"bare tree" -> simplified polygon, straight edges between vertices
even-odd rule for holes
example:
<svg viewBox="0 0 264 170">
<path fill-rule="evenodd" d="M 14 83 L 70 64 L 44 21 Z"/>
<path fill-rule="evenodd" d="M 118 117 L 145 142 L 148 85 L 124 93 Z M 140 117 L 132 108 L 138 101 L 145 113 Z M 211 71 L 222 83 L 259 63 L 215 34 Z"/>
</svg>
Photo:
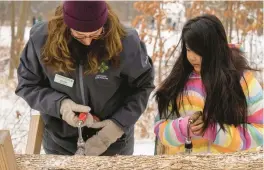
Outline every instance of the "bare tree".
<svg viewBox="0 0 264 170">
<path fill-rule="evenodd" d="M 264 3 L 259 1 L 258 2 L 248 1 L 244 2 L 228 1 L 184 1 L 183 3 L 186 8 L 185 13 L 186 18 L 189 19 L 199 15 L 207 13 L 216 15 L 223 23 L 225 27 L 229 41 L 229 42 L 234 41 L 232 42 L 243 44 L 245 41 L 245 37 L 254 33 L 263 28 L 263 10 L 260 10 Z M 173 45 L 165 45 L 169 38 L 164 35 L 170 30 L 164 26 L 168 17 L 168 16 L 163 6 L 169 3 L 177 3 L 177 1 L 172 2 L 156 1 L 139 1 L 134 4 L 134 7 L 141 13 L 134 20 L 132 26 L 139 28 L 140 37 L 152 50 L 151 57 L 156 67 L 155 68 L 157 74 L 155 82 L 158 86 L 163 79 L 164 79 L 171 67 L 167 65 L 172 62 L 171 58 L 176 59 L 175 54 L 177 55 L 176 43 Z M 167 153 L 170 149 L 169 147 L 165 147 L 156 140 L 156 154 L 162 154 Z M 154 106 L 151 102 L 142 117 L 147 116 L 148 120 L 152 120 L 148 111 Z M 154 19 L 155 30 L 151 30 L 149 27 L 149 20 Z M 252 42 L 249 53 L 253 53 L 257 46 L 254 47 Z M 234 35 L 234 29 L 236 29 L 236 35 Z M 255 41 L 252 36 L 251 42 Z M 237 34 L 237 42 L 235 40 Z M 145 128 L 143 125 L 141 128 Z"/>
<path fill-rule="evenodd" d="M 14 52 L 15 44 L 15 2 L 13 1 L 10 2 L 11 16 L 10 14 L 11 18 L 10 17 L 11 25 L 11 41 L 10 56 L 9 73 L 9 79 L 12 79 L 14 75 L 15 62 L 14 57 L 15 59 L 15 50 Z"/>
<path fill-rule="evenodd" d="M 166 61 L 168 61 L 173 58 L 174 54 L 176 54 L 176 43 L 172 44 L 166 43 L 173 37 L 174 39 L 176 34 L 178 33 L 171 29 L 173 28 L 167 24 L 169 13 L 170 12 L 169 7 L 172 3 L 174 6 L 178 2 L 150 1 L 139 1 L 134 3 L 134 8 L 140 13 L 135 18 L 132 23 L 133 27 L 138 27 L 140 39 L 145 42 L 152 51 L 148 51 L 152 59 L 155 66 L 155 71 L 156 73 L 155 84 L 160 84 L 170 70 L 171 68 Z M 137 123 L 136 130 L 140 127 L 140 132 L 146 132 L 153 128 L 149 125 L 144 124 L 141 120 L 153 120 L 154 124 L 155 117 L 157 112 L 155 110 L 156 105 L 155 105 L 154 101 L 150 100 L 147 108 L 145 112 L 141 118 Z M 155 154 L 161 154 L 165 153 L 165 148 L 156 138 Z M 177 42 L 177 37 L 174 42 Z"/>
<path fill-rule="evenodd" d="M 30 6 L 30 1 L 23 1 L 22 5 L 21 6 L 19 18 L 20 18 L 18 22 L 16 38 L 16 58 L 16 63 L 15 61 L 16 67 L 18 67 L 18 63 L 19 55 L 24 44 L 24 36 L 26 25 L 28 18 Z"/>
<path fill-rule="evenodd" d="M 0 2 L 0 30 L 3 25 L 4 25 L 8 11 L 8 3 L 4 1 Z M 1 30 L 0 32 L 1 33 Z M 0 35 L 1 37 L 1 34 Z"/>
<path fill-rule="evenodd" d="M 12 39 L 11 43 L 10 60 L 9 74 L 8 78 L 11 79 L 13 78 L 14 74 L 14 69 L 18 67 L 19 61 L 19 57 L 22 49 L 24 45 L 24 37 L 25 29 L 28 18 L 30 7 L 30 1 L 23 1 L 20 7 L 19 21 L 18 22 L 16 36 L 15 33 L 15 9 L 15 2 L 11 1 L 11 12 L 12 10 L 11 19 L 11 33 Z"/>
</svg>

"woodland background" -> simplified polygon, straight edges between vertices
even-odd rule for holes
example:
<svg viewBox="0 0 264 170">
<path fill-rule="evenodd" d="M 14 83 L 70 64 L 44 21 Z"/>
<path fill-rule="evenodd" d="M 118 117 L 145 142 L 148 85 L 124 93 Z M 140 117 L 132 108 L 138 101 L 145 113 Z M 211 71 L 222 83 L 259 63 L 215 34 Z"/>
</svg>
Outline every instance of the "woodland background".
<svg viewBox="0 0 264 170">
<path fill-rule="evenodd" d="M 118 15 L 120 20 L 124 25 L 134 27 L 138 30 L 141 39 L 146 43 L 149 54 L 154 62 L 156 74 L 155 85 L 158 86 L 168 73 L 177 58 L 178 50 L 177 46 L 182 28 L 185 22 L 190 18 L 206 13 L 215 14 L 223 23 L 230 43 L 241 44 L 245 52 L 247 58 L 251 66 L 262 71 L 255 73 L 263 88 L 264 66 L 263 43 L 263 1 L 184 1 L 110 1 L 108 2 Z M 17 83 L 16 72 L 19 62 L 20 54 L 29 37 L 29 31 L 34 22 L 41 22 L 50 19 L 54 13 L 55 7 L 61 3 L 61 1 L 1 1 L 0 4 L 0 129 L 7 129 L 11 132 L 13 144 L 17 153 L 24 153 L 27 140 L 27 136 L 29 127 L 30 115 L 38 113 L 30 108 L 25 101 L 14 94 Z M 153 127 L 157 110 L 155 102 L 152 96 L 151 96 L 146 110 L 139 120 L 136 125 L 136 136 L 135 154 L 153 154 L 155 137 L 153 133 Z"/>
</svg>

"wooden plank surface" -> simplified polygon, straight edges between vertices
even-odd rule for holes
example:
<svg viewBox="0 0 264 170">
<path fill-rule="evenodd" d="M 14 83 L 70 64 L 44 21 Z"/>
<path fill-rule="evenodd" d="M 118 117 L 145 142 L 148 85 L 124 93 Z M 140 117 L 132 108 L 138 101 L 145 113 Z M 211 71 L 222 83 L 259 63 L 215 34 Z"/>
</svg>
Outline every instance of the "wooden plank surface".
<svg viewBox="0 0 264 170">
<path fill-rule="evenodd" d="M 16 160 L 12 143 L 11 138 L 9 131 L 5 130 L 0 130 L 0 170 L 15 170 L 17 169 Z"/>
<path fill-rule="evenodd" d="M 42 141 L 44 128 L 44 124 L 42 119 L 40 115 L 32 115 L 31 117 L 29 130 L 27 143 L 26 150 L 26 154 L 38 154 L 40 153 Z"/>
<path fill-rule="evenodd" d="M 183 154 L 173 155 L 141 156 L 115 156 L 111 157 L 73 156 L 44 155 L 16 155 L 17 163 L 19 168 L 23 170 L 40 170 L 57 169 L 78 170 L 82 169 L 101 170 L 178 170 L 182 169 L 184 170 L 188 169 L 197 170 L 219 170 L 217 169 L 229 170 L 233 169 L 238 170 L 263 170 L 263 151 L 255 152 L 245 152 L 229 154 L 195 154 L 187 155 Z"/>
</svg>

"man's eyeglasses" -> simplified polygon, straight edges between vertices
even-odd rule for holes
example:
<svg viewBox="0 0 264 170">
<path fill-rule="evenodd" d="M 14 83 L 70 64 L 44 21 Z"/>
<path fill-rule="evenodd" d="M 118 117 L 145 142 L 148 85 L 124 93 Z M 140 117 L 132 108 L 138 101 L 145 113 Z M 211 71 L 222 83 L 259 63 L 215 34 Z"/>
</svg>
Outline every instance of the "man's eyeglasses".
<svg viewBox="0 0 264 170">
<path fill-rule="evenodd" d="M 83 35 L 85 36 L 78 36 L 74 35 L 72 29 L 71 32 L 72 37 L 78 40 L 83 40 L 87 38 L 88 38 L 92 39 L 97 40 L 103 37 L 104 33 L 105 33 L 104 28 L 103 26 L 102 29 L 102 30 L 100 34 L 91 35 L 87 36 Z"/>
</svg>

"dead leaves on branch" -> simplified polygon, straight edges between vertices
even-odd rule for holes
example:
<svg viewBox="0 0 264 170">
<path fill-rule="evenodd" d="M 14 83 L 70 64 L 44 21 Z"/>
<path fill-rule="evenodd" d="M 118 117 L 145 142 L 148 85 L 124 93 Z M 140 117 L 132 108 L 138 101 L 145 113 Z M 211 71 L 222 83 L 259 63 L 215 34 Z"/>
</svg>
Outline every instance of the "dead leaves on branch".
<svg viewBox="0 0 264 170">
<path fill-rule="evenodd" d="M 142 12 L 151 16 L 154 16 L 156 14 L 156 10 L 159 8 L 160 4 L 160 2 L 156 1 L 157 2 L 152 2 L 149 1 L 145 2 L 136 2 L 134 3 L 134 7 L 137 11 Z"/>
<path fill-rule="evenodd" d="M 261 1 L 221 1 L 214 2 L 206 1 L 194 1 L 190 7 L 186 9 L 186 16 L 187 18 L 191 18 L 205 13 L 212 14 L 216 15 L 223 23 L 231 19 L 233 20 L 235 25 L 234 26 L 237 30 L 241 30 L 243 36 L 246 36 L 248 32 L 262 32 L 263 35 L 263 2 Z M 225 28 L 226 27 L 230 27 L 229 24 L 225 24 Z M 228 30 L 228 28 L 224 29 Z"/>
<path fill-rule="evenodd" d="M 161 58 L 168 55 L 168 54 L 169 53 L 164 51 L 164 45 L 167 40 L 164 36 L 161 35 L 163 30 L 164 31 L 171 31 L 171 28 L 167 28 L 164 23 L 166 22 L 167 16 L 165 8 L 164 10 L 162 6 L 168 2 L 156 1 L 149 1 L 145 2 L 139 1 L 141 2 L 136 2 L 134 3 L 134 7 L 137 11 L 141 13 L 140 15 L 136 16 L 134 20 L 132 22 L 132 26 L 137 27 L 139 27 L 139 35 L 141 39 L 142 40 L 146 43 L 149 44 L 153 44 L 152 58 L 153 62 L 155 62 L 157 58 Z M 149 24 L 151 21 L 153 18 L 156 29 L 156 32 L 149 29 Z"/>
</svg>

